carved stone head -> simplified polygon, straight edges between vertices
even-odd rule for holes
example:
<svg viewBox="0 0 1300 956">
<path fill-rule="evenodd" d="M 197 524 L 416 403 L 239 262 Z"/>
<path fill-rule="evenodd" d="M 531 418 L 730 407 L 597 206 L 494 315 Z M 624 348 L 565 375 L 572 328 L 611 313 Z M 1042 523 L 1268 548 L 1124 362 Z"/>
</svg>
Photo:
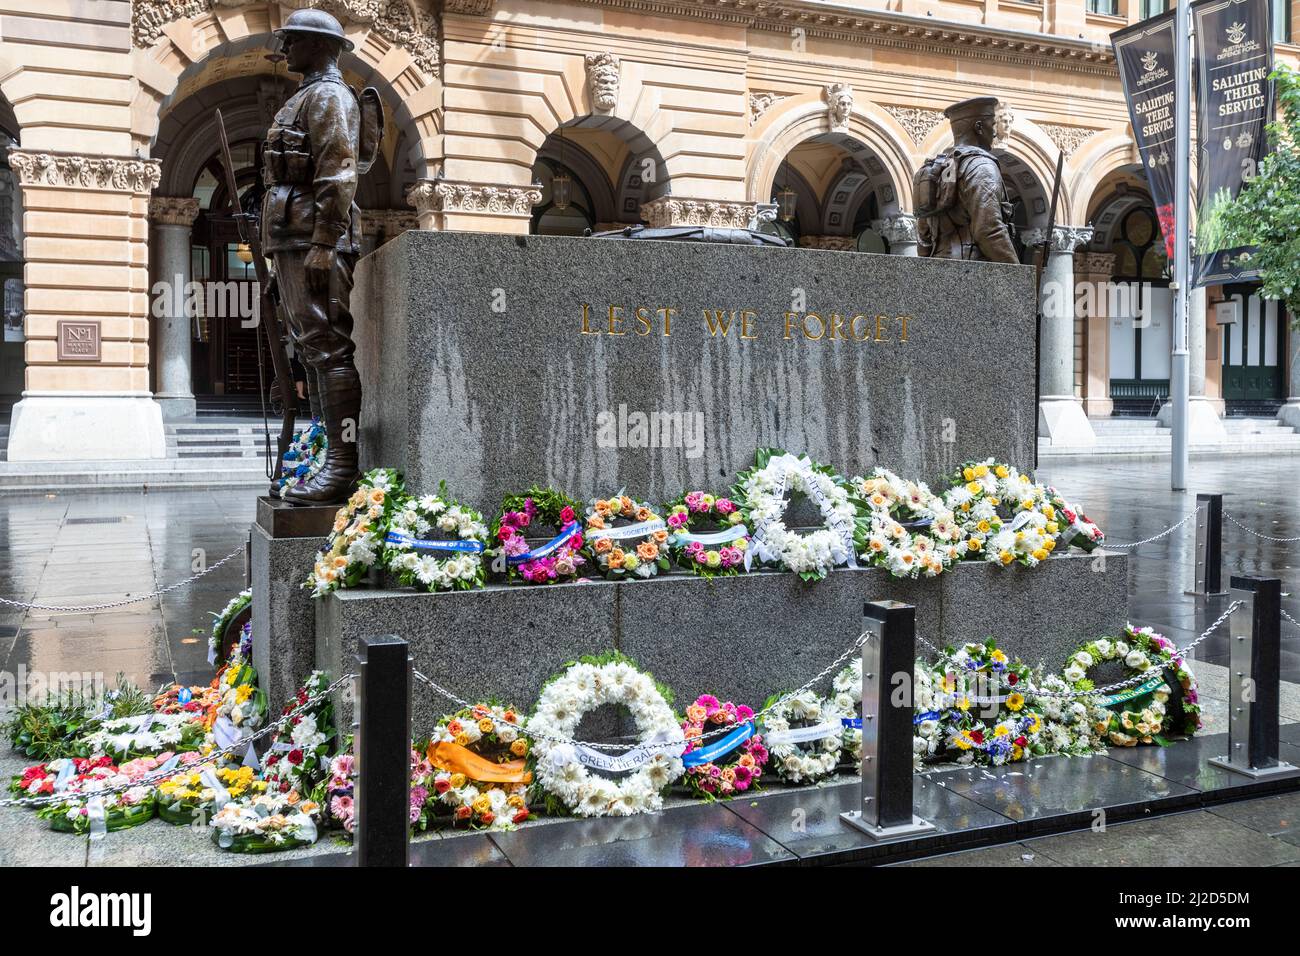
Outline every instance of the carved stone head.
<svg viewBox="0 0 1300 956">
<path fill-rule="evenodd" d="M 1004 144 L 1008 142 L 1015 119 L 1015 114 L 1008 104 L 1000 101 L 995 113 L 995 143 Z"/>
<path fill-rule="evenodd" d="M 853 90 L 849 83 L 836 83 L 827 86 L 825 92 L 827 103 L 829 125 L 832 130 L 843 130 L 847 129 L 853 106 Z"/>
<path fill-rule="evenodd" d="M 586 54 L 585 61 L 588 85 L 594 110 L 602 112 L 612 112 L 617 104 L 620 79 L 621 58 L 611 53 Z"/>
</svg>

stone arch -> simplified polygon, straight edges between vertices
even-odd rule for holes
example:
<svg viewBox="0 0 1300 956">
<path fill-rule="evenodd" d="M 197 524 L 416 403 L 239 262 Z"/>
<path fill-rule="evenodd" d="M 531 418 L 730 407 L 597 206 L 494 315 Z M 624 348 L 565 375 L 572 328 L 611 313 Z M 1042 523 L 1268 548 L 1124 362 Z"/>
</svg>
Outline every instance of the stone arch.
<svg viewBox="0 0 1300 956">
<path fill-rule="evenodd" d="M 133 103 L 133 137 L 141 148 L 150 149 L 157 136 L 161 119 L 172 102 L 204 84 L 202 76 L 219 57 L 248 69 L 269 46 L 271 35 L 286 14 L 280 4 L 254 0 L 217 5 L 206 0 L 180 5 L 159 0 L 137 1 L 133 29 L 141 85 Z M 340 67 L 381 92 L 392 127 L 401 132 L 401 141 L 385 158 L 393 169 L 412 168 L 415 178 L 436 174 L 441 161 L 441 96 L 436 45 L 428 43 L 428 20 L 414 0 L 395 0 L 381 7 L 358 0 L 333 0 L 322 5 L 339 18 L 356 49 L 341 56 Z M 403 35 L 393 24 L 414 23 L 418 29 Z M 309 4 L 297 0 L 285 6 L 302 7 Z"/>
<path fill-rule="evenodd" d="M 863 164 L 871 181 L 882 192 L 881 213 L 885 214 L 911 210 L 911 185 L 914 162 L 907 133 L 894 118 L 874 104 L 867 102 L 855 103 L 845 131 L 833 132 L 829 129 L 826 105 L 819 94 L 809 94 L 779 102 L 769 109 L 752 131 L 752 143 L 746 173 L 746 199 L 762 203 L 769 202 L 778 170 L 786 155 L 800 144 L 823 137 L 831 137 Z M 883 198 L 891 192 L 892 199 Z"/>
<path fill-rule="evenodd" d="M 1132 169 L 1141 170 L 1141 162 L 1136 143 L 1129 135 L 1127 129 L 1120 129 L 1091 137 L 1072 158 L 1068 191 L 1082 216 L 1090 218 L 1103 183 L 1117 172 Z"/>
</svg>

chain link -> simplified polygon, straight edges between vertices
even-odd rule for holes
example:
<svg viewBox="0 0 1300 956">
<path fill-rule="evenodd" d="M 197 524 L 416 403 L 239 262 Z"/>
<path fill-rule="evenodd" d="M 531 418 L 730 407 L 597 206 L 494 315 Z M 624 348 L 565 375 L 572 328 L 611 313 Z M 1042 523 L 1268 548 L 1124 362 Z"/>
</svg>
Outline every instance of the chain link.
<svg viewBox="0 0 1300 956">
<path fill-rule="evenodd" d="M 337 679 L 305 701 L 279 717 L 260 730 L 220 750 L 204 755 L 198 765 L 214 764 L 223 757 L 233 755 L 236 751 L 246 752 L 247 748 L 261 739 L 283 728 L 293 718 L 310 709 L 338 689 L 356 678 L 357 674 L 347 674 Z M 155 771 L 131 782 L 117 786 L 72 794 L 59 793 L 36 797 L 0 798 L 0 807 L 27 807 L 88 801 L 92 798 L 110 796 L 143 786 L 149 786 L 183 771 L 179 767 L 163 771 Z"/>
<path fill-rule="evenodd" d="M 26 603 L 0 597 L 0 604 L 32 610 L 56 612 L 90 612 L 106 610 L 130 605 L 155 598 L 185 586 L 218 569 L 245 551 L 245 545 L 240 545 L 237 549 L 210 566 L 182 580 L 147 594 L 109 603 L 77 606 L 67 605 L 48 605 L 36 603 Z"/>
<path fill-rule="evenodd" d="M 1300 542 L 1300 536 L 1287 538 L 1267 535 L 1250 528 L 1243 524 L 1225 510 L 1223 517 L 1242 530 L 1256 537 L 1278 543 L 1291 543 Z"/>
<path fill-rule="evenodd" d="M 1281 609 L 1282 616 L 1294 626 L 1300 629 L 1300 621 L 1298 621 L 1284 609 Z"/>
<path fill-rule="evenodd" d="M 1206 505 L 1202 504 L 1186 515 L 1175 524 L 1153 536 L 1135 542 L 1123 544 L 1116 544 L 1106 540 L 1103 544 L 1105 548 L 1120 549 L 1132 549 L 1159 540 L 1172 533 L 1197 515 Z"/>
</svg>

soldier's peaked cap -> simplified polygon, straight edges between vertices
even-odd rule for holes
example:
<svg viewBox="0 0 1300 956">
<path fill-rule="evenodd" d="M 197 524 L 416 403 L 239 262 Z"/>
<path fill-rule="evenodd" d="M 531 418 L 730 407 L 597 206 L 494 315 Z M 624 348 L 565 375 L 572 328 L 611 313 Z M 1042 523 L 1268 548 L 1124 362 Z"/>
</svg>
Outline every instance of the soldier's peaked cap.
<svg viewBox="0 0 1300 956">
<path fill-rule="evenodd" d="M 282 39 L 286 33 L 321 35 L 329 37 L 339 42 L 344 50 L 349 52 L 354 49 L 354 44 L 346 37 L 338 20 L 323 10 L 306 8 L 293 11 L 286 19 L 281 27 L 274 32 L 275 36 Z"/>
<path fill-rule="evenodd" d="M 952 105 L 944 109 L 944 113 L 950 122 L 974 119 L 987 116 L 991 117 L 995 115 L 999 101 L 997 97 L 986 96 L 969 99 Z"/>
</svg>

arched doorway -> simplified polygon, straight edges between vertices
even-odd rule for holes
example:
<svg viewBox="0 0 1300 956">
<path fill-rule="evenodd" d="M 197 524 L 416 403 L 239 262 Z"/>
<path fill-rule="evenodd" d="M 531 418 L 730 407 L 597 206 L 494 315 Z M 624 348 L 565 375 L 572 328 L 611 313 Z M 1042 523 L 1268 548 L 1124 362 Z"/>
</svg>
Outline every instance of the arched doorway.
<svg viewBox="0 0 1300 956">
<path fill-rule="evenodd" d="M 1025 160 L 1006 149 L 995 147 L 993 151 L 999 162 L 1003 176 L 1003 181 L 1012 207 L 1013 241 L 1022 263 L 1033 262 L 1033 248 L 1026 241 L 1026 235 L 1034 230 L 1046 230 L 1050 213 L 1050 195 L 1034 171 Z M 1058 225 L 1065 221 L 1058 211 Z"/>
<path fill-rule="evenodd" d="M 782 236 L 803 247 L 878 253 L 896 252 L 879 227 L 883 217 L 898 212 L 897 188 L 884 164 L 870 147 L 850 134 L 836 131 L 813 135 L 794 146 L 783 158 L 773 180 L 770 202 L 777 206 L 777 219 L 760 227 L 764 231 Z"/>
<path fill-rule="evenodd" d="M 7 415 L 13 403 L 17 401 L 24 387 L 24 317 L 22 206 L 17 180 L 8 164 L 8 151 L 18 145 L 18 126 L 12 110 L 6 100 L 0 99 L 0 285 L 2 289 L 3 335 L 0 341 L 0 413 Z"/>
<path fill-rule="evenodd" d="M 642 204 L 669 194 L 670 184 L 665 162 L 657 147 L 633 124 L 613 117 L 594 115 L 574 118 L 553 131 L 539 148 L 532 172 L 534 182 L 541 187 L 542 199 L 533 209 L 530 230 L 533 234 L 581 236 L 588 230 L 606 231 L 644 222 L 641 212 Z"/>
</svg>

